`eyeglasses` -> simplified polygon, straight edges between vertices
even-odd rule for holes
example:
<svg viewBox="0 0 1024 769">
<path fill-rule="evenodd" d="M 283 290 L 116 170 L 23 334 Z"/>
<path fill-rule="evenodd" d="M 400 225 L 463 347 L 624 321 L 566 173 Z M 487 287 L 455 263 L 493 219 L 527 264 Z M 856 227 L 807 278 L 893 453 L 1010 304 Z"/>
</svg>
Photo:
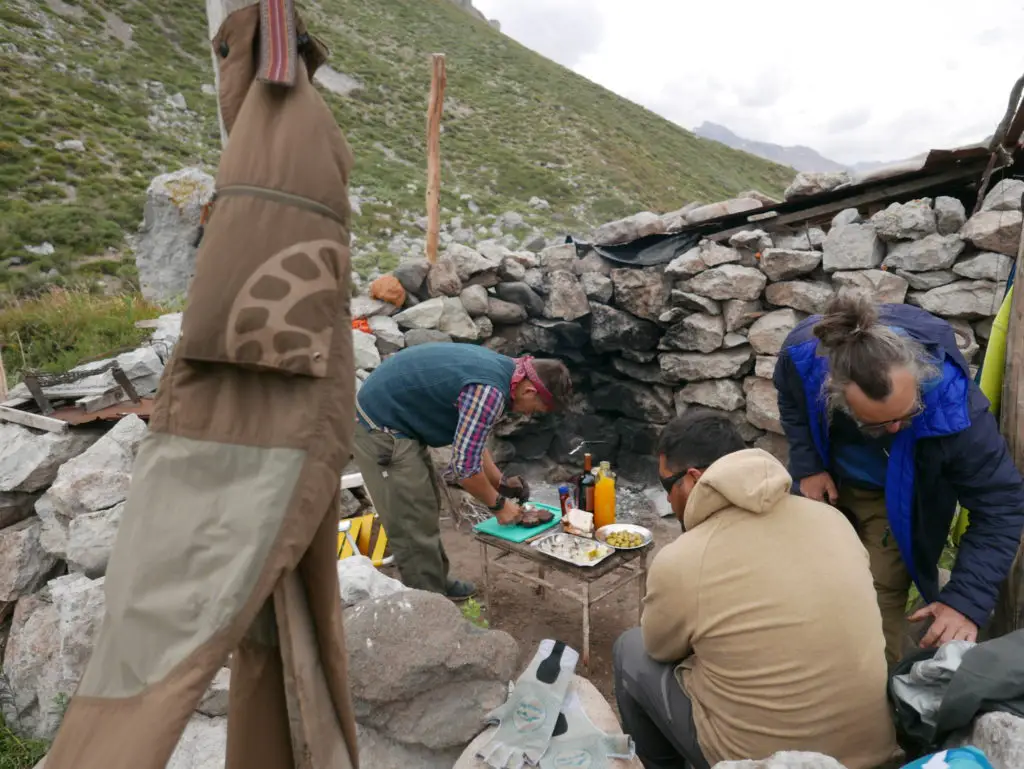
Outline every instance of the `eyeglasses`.
<svg viewBox="0 0 1024 769">
<path fill-rule="evenodd" d="M 658 477 L 666 493 L 670 494 L 678 482 L 692 469 L 704 471 L 707 468 L 689 468 L 667 477 Z"/>
<path fill-rule="evenodd" d="M 923 402 L 919 401 L 912 411 L 899 418 L 878 423 L 865 423 L 853 417 L 859 429 L 867 434 L 874 435 L 881 435 L 888 431 L 888 428 L 894 425 L 903 425 L 910 422 L 914 419 L 922 414 L 925 410 Z"/>
</svg>

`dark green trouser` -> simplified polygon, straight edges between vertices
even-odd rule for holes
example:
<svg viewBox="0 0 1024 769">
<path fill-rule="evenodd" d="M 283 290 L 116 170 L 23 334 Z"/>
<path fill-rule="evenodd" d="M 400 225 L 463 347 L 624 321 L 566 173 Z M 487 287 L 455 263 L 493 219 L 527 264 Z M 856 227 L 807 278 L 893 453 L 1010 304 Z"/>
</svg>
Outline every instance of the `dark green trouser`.
<svg viewBox="0 0 1024 769">
<path fill-rule="evenodd" d="M 370 431 L 357 421 L 354 436 L 354 457 L 386 534 L 403 582 L 407 587 L 445 594 L 450 564 L 440 539 L 440 494 L 435 482 L 432 462 L 426 445 L 414 440 L 396 437 L 382 431 Z"/>
</svg>

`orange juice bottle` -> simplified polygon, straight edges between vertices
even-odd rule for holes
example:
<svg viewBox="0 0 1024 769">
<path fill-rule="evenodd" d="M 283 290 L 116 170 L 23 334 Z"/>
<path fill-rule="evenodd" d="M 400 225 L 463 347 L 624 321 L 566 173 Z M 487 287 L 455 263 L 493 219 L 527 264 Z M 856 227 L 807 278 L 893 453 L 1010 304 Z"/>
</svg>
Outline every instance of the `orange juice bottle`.
<svg viewBox="0 0 1024 769">
<path fill-rule="evenodd" d="M 601 527 L 615 523 L 616 519 L 615 477 L 610 468 L 610 461 L 601 461 L 597 482 L 594 492 L 594 524 L 595 530 Z"/>
</svg>

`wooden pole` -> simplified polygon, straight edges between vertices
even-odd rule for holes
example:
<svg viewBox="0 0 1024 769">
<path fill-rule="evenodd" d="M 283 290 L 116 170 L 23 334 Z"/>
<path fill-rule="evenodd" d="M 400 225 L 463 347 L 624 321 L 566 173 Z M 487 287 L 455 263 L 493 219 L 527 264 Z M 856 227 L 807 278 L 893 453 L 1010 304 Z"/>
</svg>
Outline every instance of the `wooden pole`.
<svg viewBox="0 0 1024 769">
<path fill-rule="evenodd" d="M 8 394 L 8 390 L 5 370 L 2 357 L 2 346 L 0 346 L 0 402 L 7 400 Z"/>
<path fill-rule="evenodd" d="M 427 116 L 427 176 L 426 203 L 428 223 L 427 229 L 426 250 L 427 257 L 430 263 L 436 263 L 440 228 L 440 197 L 441 177 L 440 154 L 440 131 L 446 81 L 446 62 L 444 54 L 432 54 L 432 77 Z"/>
<path fill-rule="evenodd" d="M 242 8 L 256 4 L 259 0 L 206 0 L 206 6 L 208 21 L 208 36 L 211 42 L 218 32 L 225 19 L 232 13 Z M 217 108 L 222 148 L 227 144 L 227 136 L 219 101 L 219 64 L 217 52 L 211 49 L 215 87 L 217 94 Z"/>
</svg>

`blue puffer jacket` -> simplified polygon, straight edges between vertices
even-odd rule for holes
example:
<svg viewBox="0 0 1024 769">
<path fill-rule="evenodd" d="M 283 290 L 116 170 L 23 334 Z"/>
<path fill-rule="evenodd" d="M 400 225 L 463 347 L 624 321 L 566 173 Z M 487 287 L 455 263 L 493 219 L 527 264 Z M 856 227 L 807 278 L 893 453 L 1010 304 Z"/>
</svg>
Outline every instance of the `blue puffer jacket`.
<svg viewBox="0 0 1024 769">
<path fill-rule="evenodd" d="M 942 366 L 942 380 L 922 394 L 926 410 L 894 438 L 888 462 L 885 493 L 890 528 L 914 582 L 927 602 L 940 600 L 982 626 L 986 624 L 1016 552 L 1024 523 L 1024 483 L 1013 463 L 985 397 L 971 379 L 968 364 L 958 349 L 950 324 L 912 305 L 881 305 L 881 321 L 921 342 Z M 774 373 L 782 424 L 790 446 L 790 471 L 795 481 L 831 469 L 828 419 L 823 394 L 828 360 L 816 354 L 818 343 L 811 330 L 821 316 L 810 316 L 795 327 L 786 338 Z M 950 581 L 939 595 L 937 579 L 937 565 L 959 502 L 970 511 L 970 525 L 962 540 Z"/>
</svg>

